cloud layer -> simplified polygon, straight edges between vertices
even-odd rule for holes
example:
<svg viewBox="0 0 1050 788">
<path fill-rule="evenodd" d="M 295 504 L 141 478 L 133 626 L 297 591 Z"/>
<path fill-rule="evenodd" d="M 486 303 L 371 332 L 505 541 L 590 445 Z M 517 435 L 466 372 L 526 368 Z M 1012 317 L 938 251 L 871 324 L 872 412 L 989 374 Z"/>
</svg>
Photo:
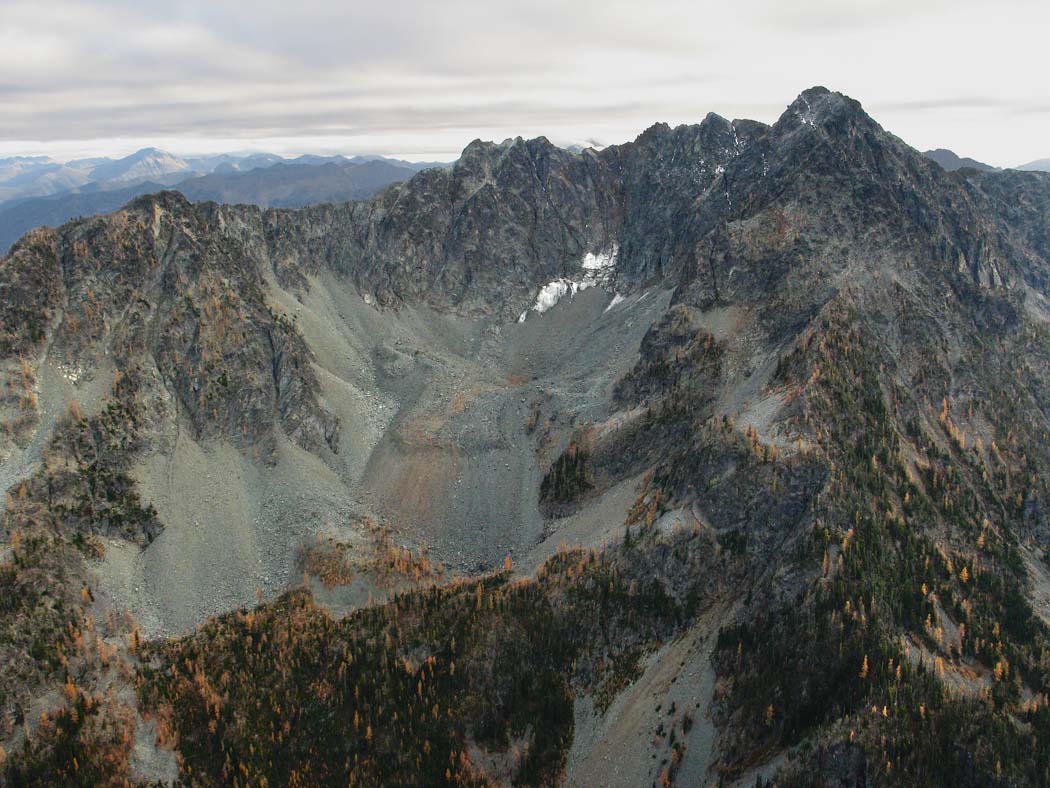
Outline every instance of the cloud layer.
<svg viewBox="0 0 1050 788">
<path fill-rule="evenodd" d="M 918 148 L 945 147 L 1004 166 L 1050 154 L 1050 92 L 1046 86 L 1045 30 L 1050 29 L 1050 5 L 1040 1 L 840 0 L 743 0 L 734 4 L 656 0 L 651 2 L 402 0 L 373 3 L 339 0 L 208 0 L 3 0 L 0 17 L 0 154 L 49 153 L 58 156 L 123 153 L 148 143 L 187 153 L 254 148 L 286 152 L 378 152 L 429 158 L 452 157 L 471 139 L 544 134 L 557 142 L 624 142 L 655 121 L 696 122 L 708 112 L 773 121 L 800 90 L 818 83 L 851 94 L 888 128 Z"/>
</svg>

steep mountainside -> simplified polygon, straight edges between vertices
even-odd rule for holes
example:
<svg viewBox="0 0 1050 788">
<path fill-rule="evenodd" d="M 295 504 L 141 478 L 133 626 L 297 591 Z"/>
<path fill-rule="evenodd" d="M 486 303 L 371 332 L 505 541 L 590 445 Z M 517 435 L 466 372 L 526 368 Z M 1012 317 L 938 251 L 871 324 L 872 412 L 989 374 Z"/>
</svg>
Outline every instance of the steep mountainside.
<svg viewBox="0 0 1050 788">
<path fill-rule="evenodd" d="M 0 528 L 0 781 L 8 785 L 522 785 L 1039 786 L 1050 780 L 1050 508 L 1050 236 L 1050 176 L 1010 171 L 950 173 L 881 128 L 853 99 L 816 87 L 801 94 L 772 126 L 710 115 L 695 126 L 654 125 L 630 144 L 572 153 L 541 139 L 469 144 L 454 168 L 427 170 L 364 201 L 296 209 L 192 203 L 174 191 L 140 197 L 116 213 L 28 233 L 0 263 L 0 352 L 4 382 L 1 476 L 9 495 Z"/>
</svg>

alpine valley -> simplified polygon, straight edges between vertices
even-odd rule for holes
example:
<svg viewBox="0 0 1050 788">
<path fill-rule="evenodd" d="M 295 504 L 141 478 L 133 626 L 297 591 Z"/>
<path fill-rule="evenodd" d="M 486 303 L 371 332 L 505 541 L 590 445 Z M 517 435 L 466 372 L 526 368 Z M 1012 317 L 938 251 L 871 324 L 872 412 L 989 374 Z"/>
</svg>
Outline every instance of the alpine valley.
<svg viewBox="0 0 1050 788">
<path fill-rule="evenodd" d="M 773 125 L 709 115 L 695 126 L 654 125 L 629 144 L 570 152 L 542 138 L 470 143 L 452 167 L 424 169 L 364 200 L 293 208 L 192 202 L 172 190 L 137 197 L 116 212 L 28 232 L 0 262 L 0 482 L 7 496 L 0 524 L 0 786 L 147 786 L 1048 786 L 1050 772 L 1050 173 L 943 167 L 883 129 L 851 97 L 817 87 L 804 91 Z"/>
</svg>

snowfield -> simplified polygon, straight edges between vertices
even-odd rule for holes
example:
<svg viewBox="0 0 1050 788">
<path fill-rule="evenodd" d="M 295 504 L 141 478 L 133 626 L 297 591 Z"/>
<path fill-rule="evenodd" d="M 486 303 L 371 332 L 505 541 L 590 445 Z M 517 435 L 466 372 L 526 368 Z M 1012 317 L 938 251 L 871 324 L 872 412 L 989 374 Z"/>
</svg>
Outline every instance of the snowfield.
<svg viewBox="0 0 1050 788">
<path fill-rule="evenodd" d="M 581 265 L 584 274 L 580 279 L 559 278 L 541 288 L 532 307 L 522 312 L 518 320 L 519 324 L 525 322 L 530 311 L 541 314 L 552 308 L 567 294 L 572 298 L 578 293 L 595 286 L 606 287 L 611 284 L 614 277 L 618 253 L 618 245 L 614 243 L 607 250 L 596 253 L 588 252 L 584 255 Z M 614 304 L 619 296 L 614 296 Z"/>
</svg>

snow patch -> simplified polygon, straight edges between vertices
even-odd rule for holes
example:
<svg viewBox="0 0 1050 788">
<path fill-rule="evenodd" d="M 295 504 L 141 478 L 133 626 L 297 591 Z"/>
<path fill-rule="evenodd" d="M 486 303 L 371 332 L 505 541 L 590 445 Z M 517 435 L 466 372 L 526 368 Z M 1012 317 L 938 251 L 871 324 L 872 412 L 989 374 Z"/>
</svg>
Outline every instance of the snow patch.
<svg viewBox="0 0 1050 788">
<path fill-rule="evenodd" d="M 578 280 L 564 277 L 555 280 L 542 287 L 532 307 L 522 312 L 518 320 L 519 324 L 525 322 L 530 311 L 542 314 L 554 306 L 567 294 L 571 299 L 579 292 L 597 286 L 605 286 L 610 283 L 615 272 L 618 250 L 618 245 L 612 244 L 608 249 L 597 253 L 589 252 L 585 254 L 581 263 L 583 274 Z"/>
<path fill-rule="evenodd" d="M 618 293 L 614 294 L 612 299 L 603 312 L 604 313 L 609 311 L 619 304 L 625 300 L 623 296 Z"/>
<path fill-rule="evenodd" d="M 549 283 L 541 289 L 531 310 L 542 314 L 554 306 L 568 293 L 573 298 L 577 293 L 596 285 L 594 281 L 582 280 L 572 280 L 565 278 L 560 278 Z M 530 310 L 526 310 L 521 313 L 518 322 L 520 323 L 525 321 Z"/>
<path fill-rule="evenodd" d="M 615 270 L 618 252 L 618 246 L 614 243 L 607 251 L 597 253 L 587 252 L 582 260 L 582 267 L 596 283 L 603 284 L 611 278 Z M 586 273 L 584 282 L 589 278 Z"/>
</svg>

